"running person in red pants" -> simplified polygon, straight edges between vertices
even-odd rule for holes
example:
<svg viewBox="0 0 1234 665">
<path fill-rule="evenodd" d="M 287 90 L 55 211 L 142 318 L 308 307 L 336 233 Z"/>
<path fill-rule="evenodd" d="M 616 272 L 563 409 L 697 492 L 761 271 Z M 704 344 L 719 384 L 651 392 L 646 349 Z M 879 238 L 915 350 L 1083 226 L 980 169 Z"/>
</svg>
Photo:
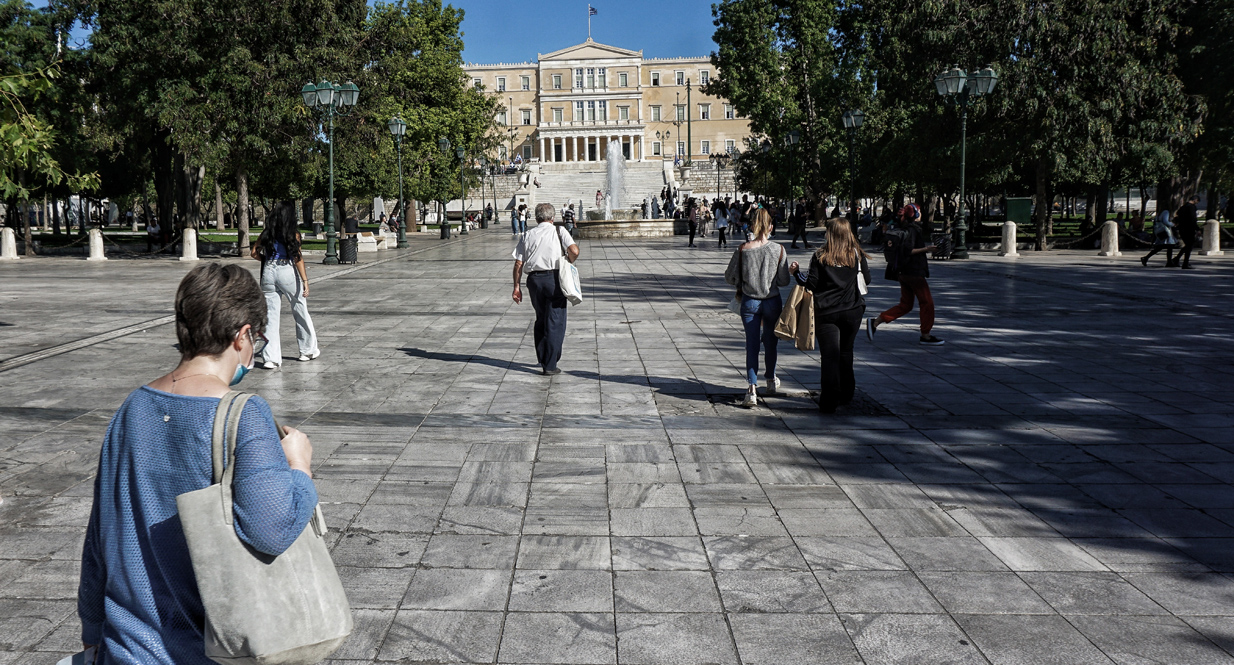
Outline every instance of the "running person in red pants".
<svg viewBox="0 0 1234 665">
<path fill-rule="evenodd" d="M 909 204 L 900 211 L 899 224 L 902 234 L 902 254 L 895 269 L 897 277 L 887 274 L 889 278 L 898 279 L 901 293 L 900 303 L 867 320 L 867 337 L 872 342 L 879 325 L 895 320 L 911 311 L 915 300 L 919 302 L 920 328 L 920 344 L 937 346 L 946 343 L 930 333 L 934 323 L 934 304 L 928 284 L 929 266 L 927 254 L 936 250 L 936 246 L 926 244 L 926 236 L 920 224 L 920 209 L 914 204 Z M 893 272 L 890 265 L 888 272 Z"/>
</svg>

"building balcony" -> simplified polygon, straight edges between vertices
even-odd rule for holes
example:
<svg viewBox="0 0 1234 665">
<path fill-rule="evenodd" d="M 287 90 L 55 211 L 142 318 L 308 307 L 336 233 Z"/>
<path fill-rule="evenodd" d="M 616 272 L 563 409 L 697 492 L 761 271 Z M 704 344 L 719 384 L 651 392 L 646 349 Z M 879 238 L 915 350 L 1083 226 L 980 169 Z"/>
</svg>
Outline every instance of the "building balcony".
<svg viewBox="0 0 1234 665">
<path fill-rule="evenodd" d="M 643 129 L 644 123 L 640 121 L 630 119 L 626 120 L 611 119 L 607 120 L 576 120 L 556 122 L 552 121 L 540 122 L 539 130 L 572 129 L 605 128 L 620 128 Z"/>
</svg>

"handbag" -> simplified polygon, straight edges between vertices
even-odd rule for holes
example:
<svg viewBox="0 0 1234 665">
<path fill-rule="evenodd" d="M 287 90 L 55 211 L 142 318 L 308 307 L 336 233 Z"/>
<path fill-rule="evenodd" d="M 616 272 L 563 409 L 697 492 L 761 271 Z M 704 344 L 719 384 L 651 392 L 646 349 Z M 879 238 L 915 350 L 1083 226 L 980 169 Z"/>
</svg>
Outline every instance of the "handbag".
<svg viewBox="0 0 1234 665">
<path fill-rule="evenodd" d="M 860 270 L 860 265 L 861 258 L 859 253 L 857 253 L 857 266 L 858 270 L 856 278 L 857 278 L 857 285 L 859 293 L 864 296 L 868 294 L 868 286 L 865 280 L 864 274 Z"/>
<path fill-rule="evenodd" d="M 276 557 L 256 551 L 241 541 L 235 531 L 233 502 L 234 456 L 241 413 L 251 395 L 232 391 L 221 398 L 214 422 L 212 439 L 213 485 L 177 496 L 176 504 L 205 613 L 205 656 L 218 663 L 252 665 L 308 665 L 322 661 L 339 648 L 354 628 L 347 598 L 325 543 L 326 526 L 319 505 L 298 539 L 284 552 Z"/>
<path fill-rule="evenodd" d="M 743 274 L 742 269 L 742 251 L 738 247 L 738 285 L 737 283 L 735 294 L 726 306 L 727 310 L 735 314 L 741 315 L 742 304 L 743 300 L 742 285 Z"/>
<path fill-rule="evenodd" d="M 559 232 L 558 237 L 562 250 L 562 255 L 557 261 L 556 271 L 557 269 L 559 287 L 562 293 L 571 304 L 576 305 L 582 302 L 581 283 L 577 268 L 567 259 L 567 249 Z"/>
</svg>

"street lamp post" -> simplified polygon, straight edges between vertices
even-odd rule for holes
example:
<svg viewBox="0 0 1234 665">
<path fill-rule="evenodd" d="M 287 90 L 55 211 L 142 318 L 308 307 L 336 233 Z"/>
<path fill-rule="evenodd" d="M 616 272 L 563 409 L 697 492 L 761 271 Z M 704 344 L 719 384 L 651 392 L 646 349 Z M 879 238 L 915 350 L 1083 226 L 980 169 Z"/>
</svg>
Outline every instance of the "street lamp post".
<svg viewBox="0 0 1234 665">
<path fill-rule="evenodd" d="M 997 73 L 989 66 L 981 70 L 968 73 L 958 67 L 954 67 L 939 74 L 934 80 L 937 93 L 959 106 L 962 120 L 960 194 L 958 219 L 955 228 L 957 238 L 952 257 L 958 259 L 969 258 L 965 234 L 967 230 L 965 211 L 965 187 L 967 110 L 971 97 L 980 97 L 992 92 L 998 78 Z"/>
<path fill-rule="evenodd" d="M 446 208 L 446 203 L 443 199 L 441 202 L 441 216 L 439 221 L 440 239 L 450 239 L 450 230 Z M 450 142 L 444 135 L 438 139 L 438 147 L 440 152 L 448 158 L 451 146 Z"/>
<path fill-rule="evenodd" d="M 690 109 L 692 104 L 691 99 L 691 82 L 688 78 L 686 82 L 687 92 L 686 118 L 687 130 L 687 159 L 685 164 L 688 166 L 692 164 L 692 127 L 691 123 L 692 117 Z"/>
<path fill-rule="evenodd" d="M 789 214 L 795 215 L 796 210 L 795 183 L 795 162 L 796 156 L 795 147 L 799 142 L 801 134 L 799 130 L 793 129 L 788 135 L 788 143 L 790 147 L 789 164 L 789 194 L 788 198 L 789 202 Z"/>
<path fill-rule="evenodd" d="M 770 140 L 764 140 L 759 148 L 765 157 L 769 155 L 772 146 Z M 765 199 L 767 196 L 767 183 L 766 181 L 768 168 L 765 165 L 763 169 L 762 186 L 762 194 Z"/>
<path fill-rule="evenodd" d="M 392 135 L 396 138 L 398 157 L 399 187 L 397 217 L 399 221 L 397 248 L 407 248 L 406 229 L 406 205 L 404 200 L 403 181 L 403 166 L 401 152 L 401 143 L 406 130 L 406 123 L 397 116 L 389 120 L 388 127 Z"/>
<path fill-rule="evenodd" d="M 480 167 L 480 181 L 481 187 L 482 209 L 480 213 L 481 225 L 481 230 L 488 229 L 488 219 L 487 212 L 483 209 L 487 204 L 487 200 L 484 189 L 486 177 L 490 172 L 489 164 L 487 158 L 482 154 L 479 159 Z M 496 208 L 495 201 L 496 197 L 495 188 L 493 188 L 494 202 L 493 210 L 495 214 Z"/>
<path fill-rule="evenodd" d="M 455 154 L 460 164 L 460 174 L 461 196 L 460 202 L 461 214 L 460 235 L 468 235 L 469 233 L 467 226 L 466 205 L 465 165 L 465 160 L 466 152 L 464 147 L 460 146 L 456 148 Z"/>
<path fill-rule="evenodd" d="M 316 85 L 309 83 L 302 87 L 301 93 L 304 103 L 310 108 L 320 108 L 328 120 L 329 152 L 329 196 L 326 214 L 327 251 L 323 264 L 338 264 L 337 245 L 337 234 L 334 223 L 334 172 L 333 155 L 334 117 L 348 115 L 350 110 L 346 112 L 342 109 L 353 109 L 358 99 L 359 89 L 355 84 L 349 81 L 341 86 L 323 80 Z"/>
<path fill-rule="evenodd" d="M 856 174 L 855 159 L 855 138 L 857 132 L 863 124 L 864 114 L 860 109 L 856 110 L 845 111 L 842 117 L 844 126 L 848 133 L 849 139 L 850 175 L 850 223 L 856 226 L 857 218 L 854 208 L 856 199 L 855 192 L 855 178 Z"/>
<path fill-rule="evenodd" d="M 719 200 L 721 196 L 721 170 L 726 167 L 731 155 L 724 153 L 714 153 L 709 157 L 716 169 L 717 180 L 716 199 Z"/>
<path fill-rule="evenodd" d="M 737 190 L 736 173 L 737 167 L 736 162 L 740 159 L 741 151 L 735 147 L 730 150 L 729 154 L 730 160 L 732 160 L 734 164 L 734 170 L 732 182 L 733 184 L 733 192 L 732 197 L 734 202 L 737 200 Z"/>
</svg>

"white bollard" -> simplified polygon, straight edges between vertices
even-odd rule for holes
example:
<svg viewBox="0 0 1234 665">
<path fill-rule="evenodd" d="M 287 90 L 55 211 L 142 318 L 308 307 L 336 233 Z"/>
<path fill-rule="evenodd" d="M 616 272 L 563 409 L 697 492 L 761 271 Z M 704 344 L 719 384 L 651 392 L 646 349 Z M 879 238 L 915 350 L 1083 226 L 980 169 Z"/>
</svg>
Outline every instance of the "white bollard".
<svg viewBox="0 0 1234 665">
<path fill-rule="evenodd" d="M 1116 257 L 1123 255 L 1119 250 L 1119 243 L 1118 239 L 1119 229 L 1117 223 L 1112 220 L 1108 220 L 1102 226 L 1101 250 L 1097 256 Z"/>
<path fill-rule="evenodd" d="M 1014 257 L 1018 256 L 1016 241 L 1017 235 L 1017 226 L 1015 222 L 1007 221 L 1002 224 L 1002 240 L 1001 249 L 999 256 L 1007 256 Z"/>
<path fill-rule="evenodd" d="M 1205 222 L 1202 249 L 1199 255 L 1210 256 L 1219 256 L 1224 254 L 1220 247 L 1220 223 L 1216 220 L 1209 220 Z"/>
<path fill-rule="evenodd" d="M 197 230 L 190 228 L 185 228 L 182 232 L 182 255 L 179 261 L 195 261 L 199 260 L 197 253 Z"/>
<path fill-rule="evenodd" d="M 0 260 L 15 260 L 20 258 L 17 253 L 16 248 L 16 235 L 14 230 L 8 227 L 4 227 L 0 229 Z"/>
<path fill-rule="evenodd" d="M 103 237 L 102 231 L 98 229 L 89 229 L 89 255 L 86 260 L 93 261 L 102 261 L 107 260 L 104 250 Z"/>
</svg>

